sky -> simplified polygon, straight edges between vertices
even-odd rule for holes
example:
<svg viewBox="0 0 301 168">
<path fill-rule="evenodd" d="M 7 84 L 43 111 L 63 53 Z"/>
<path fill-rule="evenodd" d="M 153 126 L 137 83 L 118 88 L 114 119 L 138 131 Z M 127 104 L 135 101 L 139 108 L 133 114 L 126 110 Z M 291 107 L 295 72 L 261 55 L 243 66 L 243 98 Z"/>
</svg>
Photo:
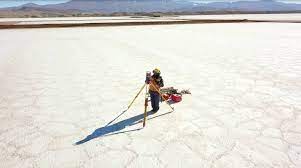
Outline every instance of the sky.
<svg viewBox="0 0 301 168">
<path fill-rule="evenodd" d="M 34 3 L 42 5 L 45 4 L 52 4 L 66 2 L 70 0 L 0 0 L 0 8 L 4 7 L 8 7 L 17 6 L 28 3 Z M 239 0 L 191 0 L 189 1 L 198 2 L 207 2 L 205 3 L 211 2 L 222 1 L 226 2 L 237 1 Z M 277 0 L 279 1 L 291 3 L 301 3 L 301 0 Z M 252 0 L 247 0 L 250 1 Z M 257 0 L 253 0 L 255 1 Z"/>
<path fill-rule="evenodd" d="M 17 6 L 28 3 L 34 3 L 42 5 L 47 4 L 51 4 L 60 3 L 68 1 L 69 0 L 0 0 L 0 8 L 3 7 L 10 7 Z"/>
</svg>

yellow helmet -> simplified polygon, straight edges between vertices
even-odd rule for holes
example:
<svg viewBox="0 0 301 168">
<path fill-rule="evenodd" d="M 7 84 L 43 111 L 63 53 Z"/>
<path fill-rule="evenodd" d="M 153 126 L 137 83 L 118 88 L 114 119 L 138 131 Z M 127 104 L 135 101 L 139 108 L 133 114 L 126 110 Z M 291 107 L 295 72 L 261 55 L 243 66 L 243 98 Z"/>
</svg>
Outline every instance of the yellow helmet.
<svg viewBox="0 0 301 168">
<path fill-rule="evenodd" d="M 153 71 L 154 74 L 160 74 L 161 73 L 159 68 L 155 68 Z"/>
</svg>

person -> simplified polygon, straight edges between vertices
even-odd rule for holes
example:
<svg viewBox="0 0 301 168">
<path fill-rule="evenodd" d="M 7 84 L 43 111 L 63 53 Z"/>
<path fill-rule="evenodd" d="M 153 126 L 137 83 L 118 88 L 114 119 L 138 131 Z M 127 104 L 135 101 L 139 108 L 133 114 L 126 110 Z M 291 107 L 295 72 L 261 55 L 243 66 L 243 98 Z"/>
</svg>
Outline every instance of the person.
<svg viewBox="0 0 301 168">
<path fill-rule="evenodd" d="M 153 75 L 151 76 L 147 79 L 147 83 L 149 84 L 149 92 L 151 100 L 152 112 L 157 112 L 159 109 L 159 105 L 160 99 L 161 97 L 159 91 L 160 93 L 160 88 L 165 86 L 164 85 L 163 78 L 162 78 L 160 70 L 157 68 L 153 70 Z"/>
</svg>

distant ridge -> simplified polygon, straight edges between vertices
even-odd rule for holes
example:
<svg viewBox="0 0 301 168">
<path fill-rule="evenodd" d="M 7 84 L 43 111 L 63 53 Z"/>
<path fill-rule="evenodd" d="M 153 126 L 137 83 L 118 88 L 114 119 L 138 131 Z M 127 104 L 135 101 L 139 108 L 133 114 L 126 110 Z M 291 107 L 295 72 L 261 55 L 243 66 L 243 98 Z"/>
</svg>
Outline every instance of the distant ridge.
<svg viewBox="0 0 301 168">
<path fill-rule="evenodd" d="M 187 1 L 183 1 L 177 0 L 179 1 L 171 0 L 72 0 L 72 1 L 60 4 L 52 5 L 48 5 L 42 6 L 46 8 L 59 9 L 65 10 L 68 9 L 74 9 L 81 10 L 87 12 L 98 12 L 104 13 L 127 12 L 131 13 L 136 12 L 161 12 L 178 11 L 188 9 L 194 7 L 194 3 Z"/>
<path fill-rule="evenodd" d="M 280 2 L 273 0 L 250 1 L 224 2 L 214 2 L 206 4 L 204 3 L 199 3 L 197 4 L 189 1 L 173 0 L 73 0 L 68 2 L 59 4 L 51 5 L 45 5 L 42 7 L 47 8 L 65 10 L 69 10 L 73 9 L 91 12 L 111 13 L 118 12 L 173 12 L 186 11 L 186 12 L 199 10 L 200 11 L 225 10 L 253 11 L 282 11 L 297 10 L 301 10 L 301 4 L 292 4 Z"/>
<path fill-rule="evenodd" d="M 280 2 L 273 0 L 263 0 L 259 1 L 247 1 L 227 2 L 215 2 L 207 4 L 203 4 L 206 6 L 215 8 L 219 10 L 230 10 L 249 11 L 281 11 L 300 10 L 301 8 L 301 4 L 286 3 Z"/>
<path fill-rule="evenodd" d="M 68 15 L 76 16 L 89 13 L 104 15 L 121 14 L 123 15 L 139 13 L 145 14 L 150 13 L 179 13 L 184 14 L 207 13 L 254 13 L 258 12 L 262 13 L 279 12 L 292 12 L 294 11 L 301 12 L 301 4 L 286 3 L 273 0 L 268 0 L 252 1 L 248 0 L 233 2 L 223 2 L 201 3 L 195 3 L 191 1 L 173 0 L 71 0 L 71 1 L 59 4 L 39 5 L 32 3 L 26 4 L 18 7 L 6 8 L 0 9 L 0 17 L 10 17 L 11 14 L 17 16 L 17 14 L 27 12 L 26 16 L 30 17 L 30 12 L 36 13 L 36 17 L 40 17 L 40 13 L 44 16 L 48 17 L 48 14 L 52 14 L 61 16 Z"/>
</svg>

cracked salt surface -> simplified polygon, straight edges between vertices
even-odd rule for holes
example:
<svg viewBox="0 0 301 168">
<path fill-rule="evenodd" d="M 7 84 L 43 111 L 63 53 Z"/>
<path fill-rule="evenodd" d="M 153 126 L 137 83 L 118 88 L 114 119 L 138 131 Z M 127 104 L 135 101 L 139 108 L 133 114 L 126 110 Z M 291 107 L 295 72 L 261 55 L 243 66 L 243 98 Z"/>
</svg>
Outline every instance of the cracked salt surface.
<svg viewBox="0 0 301 168">
<path fill-rule="evenodd" d="M 203 167 L 235 167 L 296 168 L 301 167 L 301 75 L 301 24 L 285 23 L 247 23 L 243 24 L 218 24 L 112 27 L 79 28 L 0 30 L 0 76 L 0 167 L 8 168 L 19 167 Z M 131 109 L 108 127 L 103 127 L 124 110 L 143 83 L 144 72 L 155 67 L 160 67 L 167 86 L 174 86 L 178 88 L 190 88 L 193 94 L 184 97 L 182 102 L 174 105 L 176 110 L 170 114 L 168 106 L 162 104 L 159 112 L 150 116 L 143 130 L 141 121 L 143 109 L 143 96 L 139 97 Z"/>
</svg>

